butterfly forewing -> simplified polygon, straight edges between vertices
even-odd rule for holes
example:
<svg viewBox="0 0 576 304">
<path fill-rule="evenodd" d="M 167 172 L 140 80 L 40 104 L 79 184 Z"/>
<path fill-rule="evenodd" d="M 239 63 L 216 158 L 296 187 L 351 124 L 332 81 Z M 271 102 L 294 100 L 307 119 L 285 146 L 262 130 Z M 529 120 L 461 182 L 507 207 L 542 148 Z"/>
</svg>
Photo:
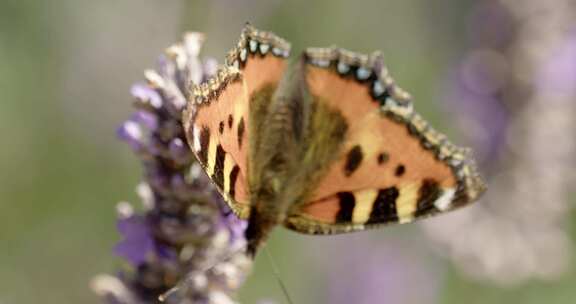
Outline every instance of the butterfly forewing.
<svg viewBox="0 0 576 304">
<path fill-rule="evenodd" d="M 193 98 L 188 104 L 183 118 L 188 141 L 202 166 L 221 192 L 233 211 L 242 218 L 247 218 L 249 209 L 248 175 L 250 146 L 251 138 L 250 133 L 252 129 L 250 115 L 254 102 L 263 99 L 263 95 L 271 95 L 284 72 L 290 46 L 283 40 L 270 33 L 258 31 L 247 25 L 243 31 L 237 46 L 229 52 L 226 64 L 220 68 L 216 76 L 204 83 L 193 88 Z"/>
<path fill-rule="evenodd" d="M 344 136 L 335 140 L 341 141 L 332 152 L 336 155 L 317 180 L 305 201 L 295 205 L 286 222 L 287 227 L 306 233 L 338 233 L 365 229 L 388 223 L 402 223 L 456 208 L 476 198 L 483 191 L 483 186 L 477 175 L 473 161 L 461 149 L 450 144 L 443 135 L 435 131 L 414 111 L 406 93 L 396 86 L 386 72 L 380 55 L 365 56 L 338 49 L 310 49 L 304 55 L 305 67 L 303 71 L 306 85 L 313 101 L 337 112 L 346 126 Z"/>
</svg>

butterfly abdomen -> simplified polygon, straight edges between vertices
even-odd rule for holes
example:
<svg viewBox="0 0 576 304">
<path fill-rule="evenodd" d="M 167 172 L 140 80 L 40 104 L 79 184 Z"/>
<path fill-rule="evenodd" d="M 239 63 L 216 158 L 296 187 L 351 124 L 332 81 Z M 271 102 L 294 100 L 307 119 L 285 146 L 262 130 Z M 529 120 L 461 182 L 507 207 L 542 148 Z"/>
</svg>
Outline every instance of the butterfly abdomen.
<svg viewBox="0 0 576 304">
<path fill-rule="evenodd" d="M 275 212 L 270 212 L 271 210 L 262 210 L 262 204 L 257 204 L 251 207 L 250 215 L 247 228 L 245 231 L 245 235 L 247 242 L 247 247 L 246 252 L 251 257 L 255 257 L 256 253 L 268 236 L 274 227 L 280 224 L 279 213 Z"/>
</svg>

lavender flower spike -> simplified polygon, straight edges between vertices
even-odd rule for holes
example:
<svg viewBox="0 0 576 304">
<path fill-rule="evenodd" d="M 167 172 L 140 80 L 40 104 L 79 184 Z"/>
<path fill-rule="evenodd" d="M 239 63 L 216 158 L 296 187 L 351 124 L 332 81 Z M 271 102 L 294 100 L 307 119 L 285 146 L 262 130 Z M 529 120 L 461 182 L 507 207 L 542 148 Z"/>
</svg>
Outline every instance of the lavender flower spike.
<svg viewBox="0 0 576 304">
<path fill-rule="evenodd" d="M 94 278 L 91 287 L 106 303 L 161 303 L 160 296 L 164 295 L 163 303 L 235 303 L 232 298 L 233 293 L 240 287 L 251 267 L 251 261 L 244 253 L 245 241 L 243 232 L 247 223 L 236 218 L 229 210 L 208 178 L 198 165 L 186 142 L 182 126 L 181 113 L 188 98 L 188 88 L 190 84 L 202 82 L 215 73 L 215 61 L 211 59 L 202 60 L 199 56 L 204 36 L 198 33 L 189 33 L 184 36 L 184 41 L 168 48 L 160 58 L 158 69 L 145 71 L 146 83 L 134 85 L 131 92 L 135 100 L 135 113 L 118 129 L 118 137 L 129 145 L 141 161 L 144 171 L 144 180 L 136 189 L 141 199 L 143 212 L 135 212 L 129 203 L 118 204 L 118 229 L 123 238 L 113 251 L 126 260 L 126 265 L 116 276 L 103 274 Z"/>
</svg>

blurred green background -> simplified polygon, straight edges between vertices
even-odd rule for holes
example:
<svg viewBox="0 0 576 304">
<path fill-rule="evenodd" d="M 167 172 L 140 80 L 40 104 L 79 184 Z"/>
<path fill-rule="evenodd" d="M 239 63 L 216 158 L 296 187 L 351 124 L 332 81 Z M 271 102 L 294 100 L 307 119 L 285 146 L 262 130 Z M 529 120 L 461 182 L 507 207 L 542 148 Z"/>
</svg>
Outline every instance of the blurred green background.
<svg viewBox="0 0 576 304">
<path fill-rule="evenodd" d="M 355 1 L 333 0 L 311 1 L 252 0 L 240 1 L 112 0 L 92 1 L 62 0 L 55 1 L 0 0 L 0 190 L 0 303 L 98 303 L 88 286 L 91 277 L 102 272 L 113 273 L 120 262 L 110 251 L 119 238 L 115 228 L 115 204 L 120 200 L 138 201 L 133 190 L 140 178 L 141 166 L 127 146 L 116 139 L 115 128 L 131 114 L 130 83 L 142 80 L 142 70 L 154 66 L 157 55 L 166 47 L 179 39 L 184 30 L 204 31 L 208 38 L 204 52 L 221 60 L 228 49 L 234 44 L 245 21 L 250 21 L 257 27 L 273 31 L 290 40 L 297 51 L 309 46 L 326 46 L 334 44 L 358 51 L 382 50 L 389 68 L 395 79 L 416 98 L 419 111 L 441 130 L 456 137 L 462 136 L 441 105 L 450 70 L 463 56 L 471 39 L 466 23 L 475 2 L 454 0 Z M 381 288 L 397 287 L 393 295 L 375 303 L 576 303 L 576 269 L 571 265 L 562 275 L 546 280 L 526 280 L 510 286 L 472 278 L 462 273 L 457 266 L 437 253 L 436 243 L 428 239 L 418 225 L 405 225 L 366 233 L 324 238 L 297 235 L 282 229 L 276 230 L 268 246 L 280 269 L 281 276 L 297 303 L 328 303 L 338 278 L 350 275 L 344 263 L 363 264 L 362 252 L 383 252 L 383 276 L 397 275 L 382 283 Z M 272 298 L 281 304 L 284 300 L 267 259 L 262 255 L 257 262 L 254 271 L 238 297 L 244 304 Z M 568 222 L 564 227 L 575 238 L 576 228 Z M 348 284 L 341 288 L 353 295 L 355 286 Z M 387 266 L 396 270 L 387 274 Z M 374 280 L 366 274 L 365 281 Z"/>
</svg>

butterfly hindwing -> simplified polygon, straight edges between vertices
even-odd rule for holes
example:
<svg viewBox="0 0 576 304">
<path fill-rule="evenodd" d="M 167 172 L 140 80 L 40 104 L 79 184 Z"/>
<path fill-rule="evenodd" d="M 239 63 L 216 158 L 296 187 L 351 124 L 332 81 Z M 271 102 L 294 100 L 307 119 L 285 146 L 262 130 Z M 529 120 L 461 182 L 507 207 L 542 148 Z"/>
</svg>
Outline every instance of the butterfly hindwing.
<svg viewBox="0 0 576 304">
<path fill-rule="evenodd" d="M 294 205 L 284 225 L 299 232 L 324 234 L 362 230 L 384 224 L 409 222 L 415 219 L 454 209 L 473 200 L 483 191 L 484 187 L 476 172 L 475 165 L 465 149 L 459 148 L 448 142 L 444 136 L 433 129 L 413 109 L 409 96 L 395 85 L 385 69 L 380 55 L 366 56 L 335 48 L 323 49 L 310 49 L 305 52 L 303 75 L 309 93 L 316 106 L 334 111 L 345 126 L 344 135 L 334 139 L 331 160 L 319 155 L 313 162 L 327 164 L 313 180 L 304 201 Z"/>
<path fill-rule="evenodd" d="M 220 67 L 216 76 L 193 88 L 193 98 L 188 104 L 183 118 L 185 130 L 189 143 L 199 162 L 218 188 L 233 211 L 242 218 L 247 218 L 249 210 L 248 170 L 252 138 L 251 133 L 251 108 L 260 100 L 267 100 L 280 79 L 284 71 L 289 50 L 289 44 L 271 33 L 259 31 L 247 24 L 236 47 L 229 52 L 225 65 Z"/>
</svg>

